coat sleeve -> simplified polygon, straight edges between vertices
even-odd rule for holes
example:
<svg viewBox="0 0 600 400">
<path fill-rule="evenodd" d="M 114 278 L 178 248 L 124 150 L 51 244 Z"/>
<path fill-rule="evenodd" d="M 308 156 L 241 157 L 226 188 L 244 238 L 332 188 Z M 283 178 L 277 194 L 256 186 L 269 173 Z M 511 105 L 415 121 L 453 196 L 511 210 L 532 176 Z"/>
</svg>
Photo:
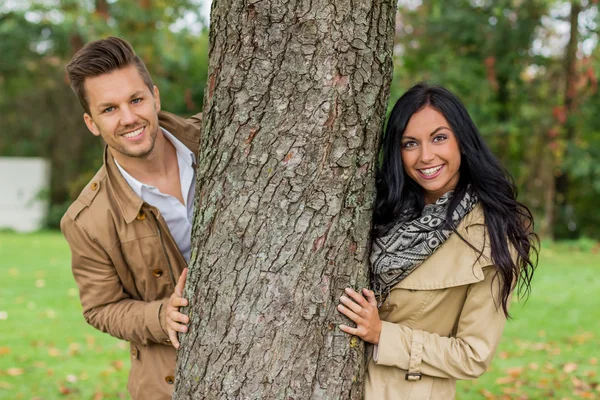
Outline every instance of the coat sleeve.
<svg viewBox="0 0 600 400">
<path fill-rule="evenodd" d="M 383 321 L 379 344 L 375 347 L 374 360 L 378 365 L 397 367 L 411 373 L 443 378 L 466 379 L 475 379 L 485 372 L 491 361 L 499 343 L 504 327 L 506 319 L 501 307 L 496 307 L 499 289 L 498 278 L 494 280 L 495 268 L 487 267 L 484 271 L 485 279 L 469 286 L 463 308 L 461 312 L 455 337 L 445 337 L 420 330 L 412 329 L 406 326 Z"/>
<path fill-rule="evenodd" d="M 61 221 L 61 229 L 70 247 L 72 256 L 72 269 L 75 280 L 78 286 L 85 320 L 91 325 L 97 329 L 120 339 L 136 343 L 147 344 L 151 342 L 167 344 L 168 336 L 164 325 L 164 315 L 169 299 L 148 302 L 132 299 L 125 291 L 116 270 L 108 254 L 96 241 L 92 240 L 85 230 L 69 217 L 65 216 Z"/>
</svg>

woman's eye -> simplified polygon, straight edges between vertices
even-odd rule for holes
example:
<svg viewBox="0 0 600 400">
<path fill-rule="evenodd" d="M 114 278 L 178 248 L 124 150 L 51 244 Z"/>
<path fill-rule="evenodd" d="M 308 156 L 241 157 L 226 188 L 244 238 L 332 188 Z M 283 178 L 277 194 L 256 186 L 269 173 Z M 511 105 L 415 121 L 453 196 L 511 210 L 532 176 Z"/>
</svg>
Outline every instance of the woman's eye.
<svg viewBox="0 0 600 400">
<path fill-rule="evenodd" d="M 439 142 L 447 139 L 447 135 L 443 134 L 440 134 L 435 136 L 433 141 L 435 142 Z"/>
<path fill-rule="evenodd" d="M 411 148 L 416 146 L 416 142 L 412 141 L 407 141 L 402 144 L 402 148 Z"/>
</svg>

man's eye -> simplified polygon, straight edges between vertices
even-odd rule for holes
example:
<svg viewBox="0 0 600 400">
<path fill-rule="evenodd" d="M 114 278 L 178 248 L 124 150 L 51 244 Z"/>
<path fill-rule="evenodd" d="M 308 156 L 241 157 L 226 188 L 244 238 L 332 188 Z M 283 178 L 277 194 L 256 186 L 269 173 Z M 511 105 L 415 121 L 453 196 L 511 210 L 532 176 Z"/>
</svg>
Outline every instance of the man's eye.
<svg viewBox="0 0 600 400">
<path fill-rule="evenodd" d="M 137 104 L 141 102 L 142 100 L 141 98 L 137 98 L 133 100 L 132 101 L 133 104 Z"/>
<path fill-rule="evenodd" d="M 114 107 L 109 107 L 105 109 L 104 108 L 103 113 L 109 113 L 113 111 L 114 109 Z"/>
</svg>

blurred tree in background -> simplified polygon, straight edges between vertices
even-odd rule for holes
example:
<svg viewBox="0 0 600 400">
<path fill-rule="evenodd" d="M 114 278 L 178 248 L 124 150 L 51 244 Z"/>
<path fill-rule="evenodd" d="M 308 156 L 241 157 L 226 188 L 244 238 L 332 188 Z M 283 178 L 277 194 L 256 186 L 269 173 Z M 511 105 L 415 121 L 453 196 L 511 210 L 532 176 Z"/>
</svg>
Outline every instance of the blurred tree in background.
<svg viewBox="0 0 600 400">
<path fill-rule="evenodd" d="M 70 0 L 54 1 L 33 0 L 29 1 L 0 1 L 0 114 L 1 123 L 0 156 L 43 156 L 51 161 L 50 189 L 48 194 L 51 205 L 48 220 L 49 227 L 56 227 L 66 208 L 101 165 L 103 144 L 86 129 L 82 116 L 83 111 L 69 86 L 65 68 L 74 53 L 87 42 L 113 35 L 127 39 L 147 65 L 155 84 L 159 88 L 164 109 L 182 115 L 191 115 L 201 109 L 208 65 L 208 33 L 200 18 L 198 0 Z"/>
<path fill-rule="evenodd" d="M 444 85 L 459 95 L 466 105 L 487 142 L 515 178 L 522 199 L 535 213 L 538 231 L 545 236 L 560 238 L 586 236 L 600 239 L 600 215 L 598 208 L 600 191 L 600 95 L 597 89 L 599 21 L 598 0 L 400 0 L 398 4 L 395 68 L 391 102 L 415 83 L 424 80 Z M 88 41 L 111 35 L 121 36 L 129 40 L 146 63 L 160 91 L 165 109 L 185 116 L 201 109 L 207 68 L 208 38 L 199 14 L 199 0 L 43 0 L 0 1 L 0 117 L 1 123 L 0 156 L 46 156 L 52 162 L 50 226 L 55 226 L 67 205 L 101 164 L 101 143 L 87 131 L 82 120 L 82 110 L 68 87 L 64 67 L 74 52 Z"/>
<path fill-rule="evenodd" d="M 514 177 L 520 190 L 520 197 L 536 215 L 537 229 L 542 235 L 558 238 L 586 236 L 600 238 L 600 214 L 596 211 L 600 192 L 600 115 L 597 111 L 600 99 L 597 91 L 598 49 L 598 1 L 502 0 L 429 0 L 421 1 L 400 0 L 397 21 L 396 63 L 392 100 L 396 99 L 411 85 L 420 80 L 438 83 L 451 89 L 463 100 L 488 144 Z"/>
</svg>

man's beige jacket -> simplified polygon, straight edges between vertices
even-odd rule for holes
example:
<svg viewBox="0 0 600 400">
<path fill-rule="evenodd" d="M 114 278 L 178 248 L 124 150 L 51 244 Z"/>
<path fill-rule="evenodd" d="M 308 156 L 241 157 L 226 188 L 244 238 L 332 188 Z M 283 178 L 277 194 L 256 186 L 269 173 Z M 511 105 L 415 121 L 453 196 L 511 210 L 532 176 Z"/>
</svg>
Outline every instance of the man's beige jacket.
<svg viewBox="0 0 600 400">
<path fill-rule="evenodd" d="M 186 263 L 158 209 L 144 202 L 133 191 L 120 173 L 110 152 L 105 147 L 104 164 L 61 219 L 61 229 L 71 248 L 73 275 L 78 286 L 85 319 L 93 327 L 130 343 L 131 366 L 128 388 L 133 400 L 162 399 L 171 399 L 176 359 L 176 351 L 169 341 L 164 324 L 164 314 L 169 298 Z M 159 125 L 173 134 L 197 156 L 199 145 L 201 125 L 201 113 L 186 120 L 162 111 L 159 115 Z"/>
</svg>

